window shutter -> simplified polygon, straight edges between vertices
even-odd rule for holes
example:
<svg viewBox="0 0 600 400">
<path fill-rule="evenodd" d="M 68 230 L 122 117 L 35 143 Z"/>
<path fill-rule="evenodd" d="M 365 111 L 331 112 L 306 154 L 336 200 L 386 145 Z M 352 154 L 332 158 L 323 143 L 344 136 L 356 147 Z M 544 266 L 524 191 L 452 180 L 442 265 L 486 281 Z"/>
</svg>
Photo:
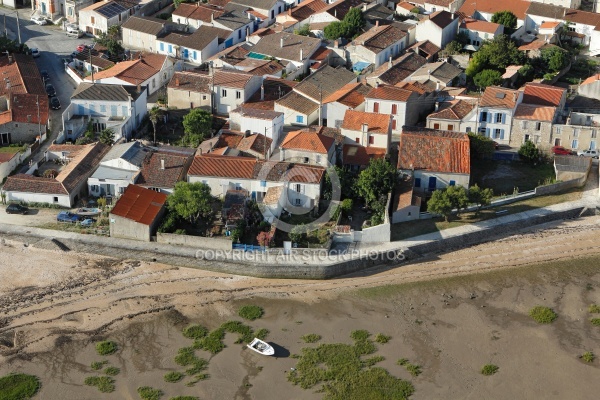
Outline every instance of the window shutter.
<svg viewBox="0 0 600 400">
<path fill-rule="evenodd" d="M 504 140 L 504 129 L 500 129 L 500 139 L 503 140 Z"/>
<path fill-rule="evenodd" d="M 487 122 L 492 122 L 492 113 L 488 112 L 487 115 Z"/>
<path fill-rule="evenodd" d="M 490 137 L 490 128 L 486 128 L 486 137 Z"/>
<path fill-rule="evenodd" d="M 504 125 L 505 121 L 506 114 L 502 114 L 502 122 Z"/>
</svg>

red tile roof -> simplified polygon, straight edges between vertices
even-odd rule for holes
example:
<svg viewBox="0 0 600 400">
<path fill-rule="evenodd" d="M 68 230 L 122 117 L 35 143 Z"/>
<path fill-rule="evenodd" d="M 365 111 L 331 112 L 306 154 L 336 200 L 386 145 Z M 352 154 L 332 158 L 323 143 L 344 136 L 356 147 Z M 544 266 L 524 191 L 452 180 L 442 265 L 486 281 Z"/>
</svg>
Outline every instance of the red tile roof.
<svg viewBox="0 0 600 400">
<path fill-rule="evenodd" d="M 189 175 L 216 177 L 225 177 L 245 179 L 253 179 L 254 175 L 254 170 L 257 160 L 253 158 L 222 156 L 217 155 L 211 156 L 210 154 L 195 157 L 189 169 Z"/>
<path fill-rule="evenodd" d="M 379 148 L 373 147 L 365 147 L 358 144 L 343 144 L 343 165 L 351 165 L 368 166 L 372 159 L 384 158 L 387 152 L 386 149 Z"/>
<path fill-rule="evenodd" d="M 541 121 L 552 122 L 554 118 L 556 111 L 556 107 L 542 106 L 524 104 L 520 104 L 516 109 L 513 117 L 516 119 L 523 119 Z"/>
<path fill-rule="evenodd" d="M 324 154 L 327 154 L 334 142 L 333 137 L 324 136 L 309 128 L 293 132 L 289 132 L 281 145 L 281 148 L 286 149 L 300 150 Z"/>
<path fill-rule="evenodd" d="M 140 170 L 140 174 L 137 184 L 145 187 L 158 188 L 164 188 L 169 189 L 174 187 L 177 182 L 184 179 L 187 166 L 191 156 L 179 155 L 178 154 L 162 152 L 158 151 L 153 153 L 145 159 Z M 162 162 L 164 162 L 164 170 L 162 167 Z"/>
<path fill-rule="evenodd" d="M 423 128 L 403 127 L 403 131 L 400 137 L 398 160 L 398 169 L 408 170 L 412 169 L 419 170 L 427 170 L 435 172 L 463 174 L 470 174 L 470 142 L 467 134 L 455 132 L 443 131 Z"/>
<path fill-rule="evenodd" d="M 237 150 L 245 152 L 252 152 L 256 155 L 264 159 L 268 151 L 271 147 L 273 140 L 260 133 L 252 134 L 253 135 L 244 136 L 237 146 Z"/>
<path fill-rule="evenodd" d="M 491 14 L 501 11 L 510 10 L 519 20 L 525 20 L 527 10 L 531 2 L 524 0 L 505 0 L 501 1 L 493 0 L 478 0 L 477 2 L 467 1 L 466 0 L 457 12 L 465 17 L 473 17 L 476 10 L 479 11 Z"/>
<path fill-rule="evenodd" d="M 200 20 L 206 22 L 211 22 L 211 17 L 217 18 L 225 12 L 223 10 L 209 4 L 204 5 L 199 3 L 181 3 L 172 13 L 173 15 L 196 20 Z"/>
<path fill-rule="evenodd" d="M 151 225 L 155 220 L 161 211 L 165 204 L 167 199 L 167 195 L 153 190 L 147 189 L 137 185 L 129 185 L 118 200 L 110 214 L 125 218 L 146 225 Z"/>
<path fill-rule="evenodd" d="M 409 99 L 413 93 L 412 91 L 400 88 L 400 87 L 384 85 L 380 85 L 380 86 L 371 90 L 365 97 L 367 98 L 405 102 L 409 100 Z"/>
<path fill-rule="evenodd" d="M 559 106 L 562 98 L 567 89 L 543 84 L 533 83 L 528 83 L 525 87 L 523 95 L 523 103 L 528 104 L 532 104 L 544 106 Z"/>
<path fill-rule="evenodd" d="M 560 25 L 561 23 L 562 22 L 554 21 L 545 21 L 540 25 L 540 29 L 549 29 L 554 28 Z"/>
<path fill-rule="evenodd" d="M 299 21 L 303 21 L 308 18 L 312 15 L 322 10 L 328 6 L 326 2 L 322 0 L 310 0 L 303 2 L 295 8 L 289 10 L 290 15 L 294 18 Z"/>
<path fill-rule="evenodd" d="M 159 73 L 167 57 L 166 55 L 154 54 L 150 54 L 134 60 L 119 62 L 113 67 L 104 70 L 94 74 L 94 80 L 100 80 L 115 77 L 134 85 L 140 84 Z M 91 76 L 85 79 L 91 81 Z"/>
<path fill-rule="evenodd" d="M 480 102 L 480 107 L 490 107 L 509 108 L 511 109 L 515 107 L 519 98 L 520 93 L 515 90 L 492 86 L 488 86 L 485 90 Z"/>
<path fill-rule="evenodd" d="M 595 74 L 582 81 L 582 82 L 580 86 L 590 84 L 596 82 L 600 80 L 600 74 Z"/>
<path fill-rule="evenodd" d="M 214 86 L 221 86 L 231 88 L 244 89 L 246 85 L 254 76 L 253 74 L 246 73 L 238 71 L 226 70 L 217 70 L 214 74 Z"/>
<path fill-rule="evenodd" d="M 356 131 L 362 131 L 363 124 L 367 124 L 368 132 L 387 135 L 390 131 L 391 127 L 392 116 L 388 114 L 382 114 L 351 110 L 346 110 L 341 129 Z"/>
<path fill-rule="evenodd" d="M 475 108 L 475 104 L 464 100 L 457 100 L 441 104 L 438 112 L 434 112 L 426 118 L 439 119 L 456 120 L 460 121 L 465 117 Z"/>
<path fill-rule="evenodd" d="M 466 29 L 472 31 L 484 32 L 488 33 L 495 34 L 501 26 L 500 24 L 472 19 L 465 19 L 460 26 L 461 29 Z"/>
<path fill-rule="evenodd" d="M 365 95 L 369 93 L 371 89 L 367 86 L 361 83 L 350 83 L 345 85 L 340 89 L 333 93 L 329 96 L 323 100 L 323 104 L 334 102 L 338 102 L 347 106 L 351 108 L 355 108 L 364 102 L 365 98 Z"/>
<path fill-rule="evenodd" d="M 18 152 L 19 154 L 19 150 L 15 149 L 14 152 L 0 152 L 0 164 L 3 163 L 10 161 Z"/>
<path fill-rule="evenodd" d="M 357 45 L 361 45 L 375 54 L 378 54 L 384 51 L 390 46 L 397 42 L 406 36 L 407 34 L 397 27 L 393 25 L 385 25 L 383 26 L 376 26 L 356 38 L 353 42 Z"/>
</svg>

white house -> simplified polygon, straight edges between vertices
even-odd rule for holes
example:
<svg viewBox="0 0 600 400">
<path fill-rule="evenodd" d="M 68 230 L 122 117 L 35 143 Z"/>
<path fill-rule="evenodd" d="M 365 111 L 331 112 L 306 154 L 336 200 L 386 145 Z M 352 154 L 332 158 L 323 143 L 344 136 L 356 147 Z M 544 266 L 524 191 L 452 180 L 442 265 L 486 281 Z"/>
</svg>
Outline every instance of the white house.
<svg viewBox="0 0 600 400">
<path fill-rule="evenodd" d="M 485 21 L 476 20 L 472 18 L 468 18 L 463 20 L 460 26 L 460 32 L 468 35 L 468 44 L 464 46 L 467 49 L 477 51 L 484 41 L 492 40 L 499 35 L 502 35 L 504 31 L 503 25 Z"/>
<path fill-rule="evenodd" d="M 115 131 L 115 142 L 122 138 L 131 138 L 131 132 L 139 126 L 147 112 L 147 88 L 142 86 L 104 84 L 100 83 L 94 84 L 85 82 L 80 84 L 71 96 L 71 102 L 62 114 L 64 139 L 74 141 L 87 129 L 88 123 L 92 122 L 93 132 L 100 132 L 108 127 Z"/>
<path fill-rule="evenodd" d="M 426 117 L 426 128 L 448 131 L 453 131 L 469 133 L 477 131 L 477 100 L 470 101 L 461 99 L 440 103 L 437 109 Z"/>
<path fill-rule="evenodd" d="M 334 138 L 320 134 L 313 128 L 308 128 L 297 131 L 289 132 L 279 147 L 280 151 L 280 160 L 289 162 L 302 163 L 321 166 L 326 168 L 335 164 L 336 151 Z"/>
<path fill-rule="evenodd" d="M 93 4 L 79 11 L 79 26 L 81 30 L 93 36 L 97 36 L 101 33 L 107 33 L 109 26 L 120 25 L 126 21 L 135 11 L 138 6 L 133 3 L 128 3 L 114 0 L 108 1 L 104 0 Z"/>
<path fill-rule="evenodd" d="M 491 86 L 486 88 L 485 92 L 481 98 L 479 106 L 478 129 L 478 133 L 483 134 L 500 144 L 508 145 L 509 143 L 513 116 L 517 107 L 523 101 L 523 92 L 515 90 Z"/>
<path fill-rule="evenodd" d="M 401 54 L 408 45 L 408 35 L 394 25 L 388 25 L 380 26 L 378 24 L 363 34 L 359 36 L 346 46 L 347 51 L 350 59 L 353 64 L 364 62 L 372 64 L 376 68 Z"/>
<path fill-rule="evenodd" d="M 128 49 L 139 49 L 151 52 L 157 51 L 156 38 L 164 33 L 177 30 L 177 24 L 156 18 L 132 16 L 121 26 L 122 30 L 122 46 Z"/>
<path fill-rule="evenodd" d="M 247 10 L 251 10 L 252 14 L 259 17 L 265 23 L 261 26 L 268 26 L 275 22 L 276 16 L 282 13 L 286 10 L 286 4 L 281 0 L 232 0 L 227 4 L 235 4 L 240 6 L 244 6 Z"/>
<path fill-rule="evenodd" d="M 581 0 L 532 0 L 530 1 L 544 4 L 548 4 L 570 8 L 575 9 L 579 9 L 581 5 Z"/>
<path fill-rule="evenodd" d="M 420 20 L 416 29 L 416 41 L 428 40 L 437 46 L 442 49 L 450 42 L 455 39 L 458 32 L 459 19 L 455 13 L 451 13 L 447 11 L 437 11 L 428 15 L 427 18 Z"/>
<path fill-rule="evenodd" d="M 204 25 L 212 26 L 214 19 L 220 17 L 224 12 L 223 7 L 207 3 L 198 2 L 196 3 L 182 3 L 172 11 L 172 19 L 174 23 L 180 24 L 188 27 L 189 32 L 193 32 L 201 26 Z"/>
<path fill-rule="evenodd" d="M 169 82 L 174 72 L 173 60 L 169 57 L 164 55 L 148 53 L 141 53 L 137 58 L 130 61 L 124 61 L 117 63 L 114 67 L 98 72 L 93 75 L 93 82 L 98 83 L 122 85 L 141 85 L 147 87 L 149 95 L 155 92 Z M 92 76 L 85 77 L 85 81 L 92 82 Z"/>
<path fill-rule="evenodd" d="M 368 112 L 347 110 L 341 128 L 341 133 L 345 138 L 344 143 L 356 143 L 366 147 L 373 147 L 388 150 L 391 144 L 392 128 L 392 116 L 388 114 L 383 114 Z"/>
<path fill-rule="evenodd" d="M 272 146 L 274 147 L 279 142 L 283 132 L 284 118 L 284 114 L 280 112 L 255 108 L 245 107 L 243 105 L 229 112 L 230 122 L 230 128 L 238 131 L 263 134 L 267 137 L 272 139 Z M 272 147 L 271 151 L 275 149 Z"/>
<path fill-rule="evenodd" d="M 416 92 L 392 86 L 380 85 L 368 93 L 365 97 L 366 104 L 365 109 L 367 112 L 384 114 L 392 116 L 391 128 L 393 133 L 399 133 L 404 125 L 413 125 L 417 123 L 419 118 L 419 109 L 424 106 L 418 100 L 420 96 Z"/>
<path fill-rule="evenodd" d="M 458 14 L 463 18 L 473 18 L 490 22 L 494 13 L 509 10 L 517 17 L 517 23 L 516 28 L 520 28 L 525 25 L 527 18 L 527 8 L 534 3 L 527 0 L 507 0 L 503 1 L 491 0 L 478 0 L 477 2 L 465 1 L 459 9 Z"/>
<path fill-rule="evenodd" d="M 430 82 L 439 90 L 449 86 L 457 86 L 465 83 L 466 77 L 462 69 L 446 61 L 441 61 L 433 63 L 427 63 L 414 72 L 404 80 L 410 82 L 419 82 L 423 83 Z"/>
<path fill-rule="evenodd" d="M 394 207 L 392 215 L 392 223 L 399 223 L 419 219 L 420 215 L 420 210 L 422 201 L 421 197 L 417 196 L 415 193 L 414 181 L 412 177 L 407 176 L 395 187 L 392 206 Z"/>
<path fill-rule="evenodd" d="M 68 208 L 75 206 L 81 198 L 86 187 L 87 178 L 91 175 L 104 155 L 109 151 L 110 147 L 97 141 L 96 143 L 85 145 L 71 145 L 69 151 L 65 145 L 62 151 L 65 155 L 62 159 L 63 167 L 58 170 L 58 174 L 53 177 L 42 177 L 21 173 L 8 177 L 2 189 L 6 194 L 8 201 L 36 202 L 53 204 Z M 53 168 L 58 168 L 54 161 L 46 161 L 54 163 Z"/>
<path fill-rule="evenodd" d="M 192 33 L 176 32 L 166 32 L 157 37 L 156 42 L 156 52 L 188 62 L 199 65 L 206 61 L 215 54 L 224 49 L 226 40 L 228 40 L 233 33 L 229 30 L 203 25 Z"/>
<path fill-rule="evenodd" d="M 221 69 L 214 72 L 213 80 L 212 84 L 213 88 L 213 96 L 216 112 L 223 114 L 227 114 L 248 100 L 253 94 L 259 90 L 262 82 L 262 77 L 234 70 Z"/>
<path fill-rule="evenodd" d="M 400 138 L 398 149 L 398 171 L 412 177 L 416 191 L 425 193 L 451 186 L 460 185 L 468 189 L 470 177 L 470 144 L 468 135 L 464 133 L 434 130 L 425 128 L 405 127 Z"/>
<path fill-rule="evenodd" d="M 352 110 L 363 111 L 365 110 L 365 97 L 371 90 L 371 88 L 361 83 L 350 83 L 345 85 L 340 89 L 333 93 L 323 100 L 323 124 L 329 127 L 340 128 L 344 118 L 345 112 L 350 109 Z"/>
<path fill-rule="evenodd" d="M 195 157 L 189 169 L 188 176 L 188 183 L 201 182 L 209 186 L 214 196 L 223 197 L 230 190 L 247 190 L 253 199 L 259 201 L 263 200 L 269 188 L 284 185 L 282 195 L 285 199 L 284 203 L 286 208 L 297 207 L 311 209 L 318 205 L 321 192 L 321 185 L 325 171 L 322 167 L 276 161 L 260 161 L 255 158 L 213 155 L 203 155 Z"/>
<path fill-rule="evenodd" d="M 114 196 L 123 194 L 127 186 L 136 182 L 144 161 L 151 153 L 149 149 L 143 146 L 140 142 L 132 141 L 132 142 L 113 145 L 108 153 L 102 158 L 97 169 L 87 180 L 88 190 L 91 196 L 104 197 L 108 195 Z"/>
</svg>

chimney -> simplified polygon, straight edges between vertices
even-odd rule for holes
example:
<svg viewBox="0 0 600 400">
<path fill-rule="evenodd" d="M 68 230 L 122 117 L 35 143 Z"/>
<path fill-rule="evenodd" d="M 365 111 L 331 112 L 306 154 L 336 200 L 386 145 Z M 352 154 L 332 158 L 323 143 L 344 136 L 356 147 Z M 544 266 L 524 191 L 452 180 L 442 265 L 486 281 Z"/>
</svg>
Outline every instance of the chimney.
<svg viewBox="0 0 600 400">
<path fill-rule="evenodd" d="M 280 48 L 283 48 L 284 46 L 284 39 L 282 36 L 280 39 Z"/>
<path fill-rule="evenodd" d="M 379 20 L 377 20 L 376 19 L 375 28 L 378 28 L 379 26 Z"/>
<path fill-rule="evenodd" d="M 161 170 L 165 170 L 165 160 L 163 159 L 159 160 L 161 161 Z"/>
<path fill-rule="evenodd" d="M 214 23 L 214 12 L 212 12 L 211 15 L 211 23 Z"/>
<path fill-rule="evenodd" d="M 262 85 L 261 83 L 261 93 L 260 97 L 261 101 L 264 101 L 265 92 L 264 87 L 263 83 Z"/>
<path fill-rule="evenodd" d="M 175 86 L 179 87 L 180 85 L 179 77 L 176 77 L 175 80 Z"/>
<path fill-rule="evenodd" d="M 436 113 L 439 109 L 439 103 L 437 100 L 435 103 L 435 108 L 434 110 Z"/>
<path fill-rule="evenodd" d="M 376 81 L 375 84 L 375 88 L 378 88 L 379 86 L 379 81 Z"/>
<path fill-rule="evenodd" d="M 244 137 L 248 137 L 251 136 L 251 132 L 250 130 L 246 130 L 244 133 Z"/>
<path fill-rule="evenodd" d="M 246 42 L 249 42 L 249 35 L 250 37 L 249 27 L 246 27 Z"/>
<path fill-rule="evenodd" d="M 337 18 L 337 9 L 338 8 L 334 9 L 334 17 Z"/>
<path fill-rule="evenodd" d="M 365 4 L 363 4 L 362 9 L 363 12 L 366 12 L 367 10 L 367 5 Z"/>
<path fill-rule="evenodd" d="M 140 93 L 141 91 L 141 86 L 138 82 L 136 89 L 137 93 Z"/>
<path fill-rule="evenodd" d="M 300 60 L 298 61 L 302 61 L 303 59 L 303 50 L 301 47 L 300 52 Z"/>
<path fill-rule="evenodd" d="M 292 16 L 292 8 L 289 8 L 288 11 L 288 15 L 291 16 Z"/>
<path fill-rule="evenodd" d="M 454 20 L 455 18 L 455 13 L 451 13 L 451 19 Z"/>
<path fill-rule="evenodd" d="M 364 123 L 363 123 L 361 127 L 363 133 L 367 133 L 368 131 L 368 124 Z"/>
<path fill-rule="evenodd" d="M 335 39 L 337 40 L 334 40 L 334 48 L 339 48 L 339 40 Z"/>
<path fill-rule="evenodd" d="M 388 70 L 392 68 L 393 64 L 392 62 L 392 58 L 390 55 L 388 63 Z"/>
</svg>

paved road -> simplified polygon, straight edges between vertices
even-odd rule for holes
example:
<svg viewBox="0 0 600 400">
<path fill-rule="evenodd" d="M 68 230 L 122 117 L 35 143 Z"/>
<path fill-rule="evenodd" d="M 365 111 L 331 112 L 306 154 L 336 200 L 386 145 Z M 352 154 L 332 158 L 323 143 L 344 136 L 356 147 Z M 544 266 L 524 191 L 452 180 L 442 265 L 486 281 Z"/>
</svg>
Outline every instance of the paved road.
<svg viewBox="0 0 600 400">
<path fill-rule="evenodd" d="M 43 224 L 56 222 L 56 216 L 60 210 L 52 209 L 30 209 L 30 214 L 26 215 L 14 214 L 7 214 L 5 211 L 6 206 L 0 204 L 0 223 L 25 226 L 38 226 Z"/>
<path fill-rule="evenodd" d="M 38 48 L 41 52 L 36 61 L 38 68 L 47 70 L 50 76 L 50 82 L 55 88 L 63 110 L 51 110 L 50 117 L 50 123 L 51 135 L 33 158 L 35 162 L 43 157 L 43 152 L 52 142 L 62 128 L 62 112 L 70 103 L 70 97 L 76 87 L 75 82 L 66 74 L 61 58 L 69 56 L 80 43 L 91 44 L 92 38 L 72 38 L 67 36 L 60 26 L 49 25 L 39 26 L 30 21 L 31 10 L 21 9 L 19 13 L 19 20 L 21 41 L 30 48 Z M 17 24 L 15 10 L 0 8 L 0 22 L 1 30 L 4 31 L 4 15 L 6 15 L 6 29 L 10 38 L 17 40 Z"/>
</svg>

